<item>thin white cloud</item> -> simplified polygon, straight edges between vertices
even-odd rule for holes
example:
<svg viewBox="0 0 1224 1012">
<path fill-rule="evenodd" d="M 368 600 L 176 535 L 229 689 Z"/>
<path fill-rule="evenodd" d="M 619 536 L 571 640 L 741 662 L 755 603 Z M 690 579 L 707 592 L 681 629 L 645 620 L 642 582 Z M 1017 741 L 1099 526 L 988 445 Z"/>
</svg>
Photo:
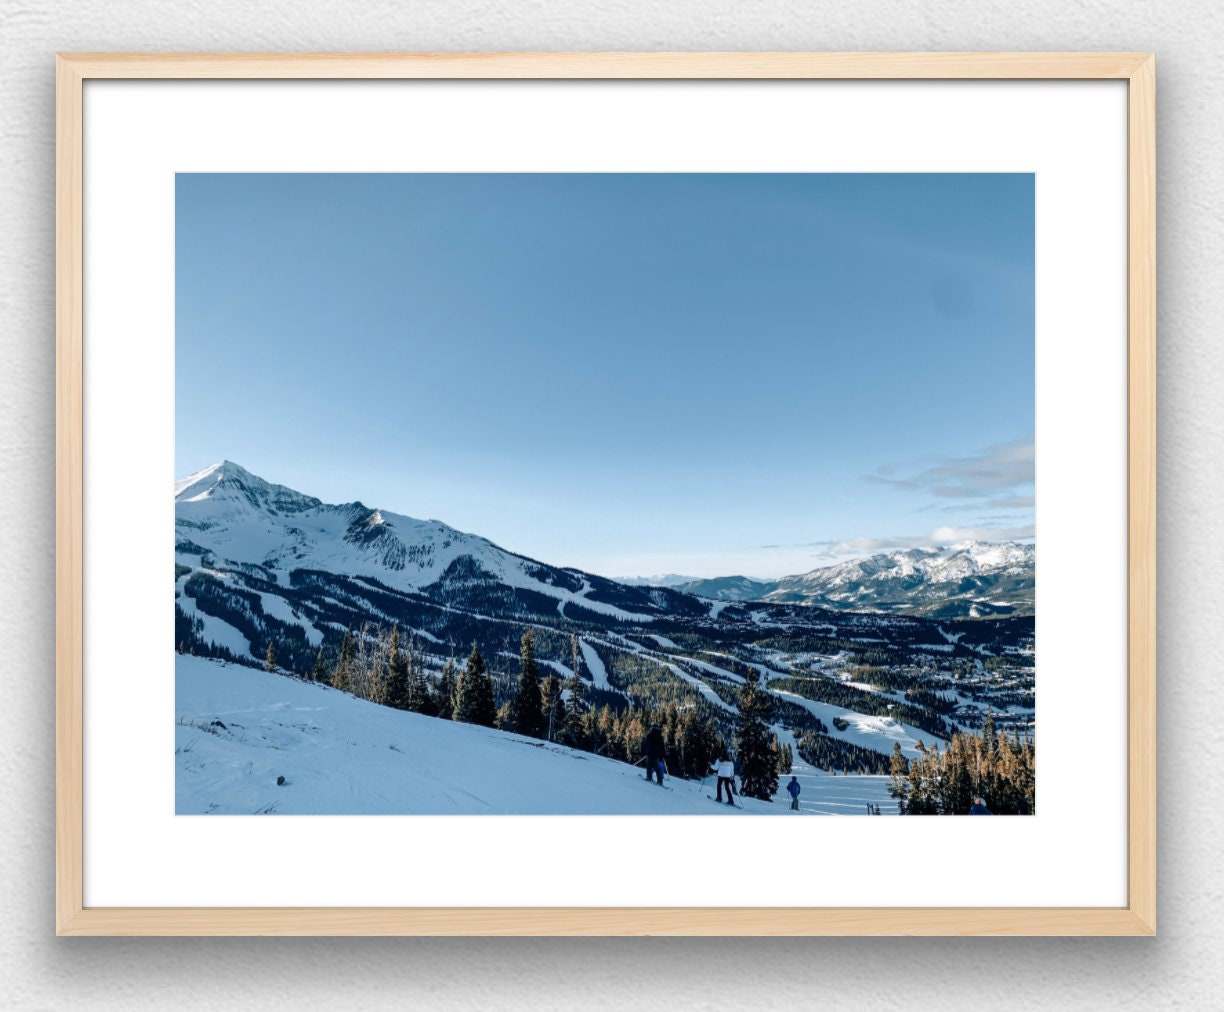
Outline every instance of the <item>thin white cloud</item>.
<svg viewBox="0 0 1224 1012">
<path fill-rule="evenodd" d="M 1035 504 L 1035 496 L 1011 495 L 988 500 L 982 507 L 1006 509 L 1033 508 Z"/>
<path fill-rule="evenodd" d="M 1024 509 L 1032 509 L 1035 504 L 1035 497 L 1028 495 L 1005 495 L 983 500 L 975 499 L 971 501 L 945 504 L 937 501 L 915 509 L 915 512 L 958 513 L 977 513 L 982 521 L 988 519 L 981 511 L 993 509 L 1003 510 Z"/>
<path fill-rule="evenodd" d="M 1029 497 L 1000 494 L 1032 484 L 1034 480 L 1034 442 L 1029 439 L 993 445 L 974 455 L 963 457 L 948 457 L 906 475 L 907 468 L 896 465 L 883 465 L 864 478 L 870 481 L 907 489 L 926 491 L 939 498 L 983 498 L 996 497 L 1007 500 L 1018 500 Z M 991 499 L 991 504 L 1007 508 L 1010 504 Z"/>
<path fill-rule="evenodd" d="M 828 557 L 848 557 L 898 549 L 930 547 L 944 547 L 968 541 L 1019 541 L 1031 539 L 1035 536 L 1035 528 L 1033 524 L 1016 526 L 964 526 L 944 525 L 935 528 L 925 535 L 882 537 L 864 537 L 849 539 L 833 543 L 821 555 Z"/>
</svg>

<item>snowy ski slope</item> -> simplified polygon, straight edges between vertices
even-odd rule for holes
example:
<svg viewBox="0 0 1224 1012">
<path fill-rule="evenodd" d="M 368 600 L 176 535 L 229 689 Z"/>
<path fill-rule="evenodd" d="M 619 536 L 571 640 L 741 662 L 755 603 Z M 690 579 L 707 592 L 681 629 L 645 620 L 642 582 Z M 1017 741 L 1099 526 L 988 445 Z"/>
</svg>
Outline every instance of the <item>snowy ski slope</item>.
<svg viewBox="0 0 1224 1012">
<path fill-rule="evenodd" d="M 746 798 L 742 811 L 709 801 L 710 784 L 669 779 L 667 790 L 646 782 L 639 767 L 508 733 L 394 710 L 361 700 L 330 688 L 255 669 L 186 655 L 176 655 L 176 814 L 407 814 L 698 815 L 738 817 L 746 814 L 792 816 L 786 795 L 771 803 Z M 803 788 L 803 811 L 809 814 L 862 814 L 868 801 L 895 812 L 883 777 L 831 777 L 796 764 Z"/>
</svg>

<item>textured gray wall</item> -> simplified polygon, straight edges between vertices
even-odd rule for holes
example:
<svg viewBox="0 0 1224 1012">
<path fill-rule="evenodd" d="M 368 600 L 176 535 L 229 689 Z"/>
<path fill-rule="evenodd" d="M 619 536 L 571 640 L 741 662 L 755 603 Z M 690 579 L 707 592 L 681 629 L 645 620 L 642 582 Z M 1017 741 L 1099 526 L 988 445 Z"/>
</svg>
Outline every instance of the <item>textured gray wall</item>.
<svg viewBox="0 0 1224 1012">
<path fill-rule="evenodd" d="M 608 0 L 598 9 L 579 0 L 428 0 L 412 3 L 305 0 L 69 3 L 0 1 L 0 560 L 5 578 L 0 588 L 0 782 L 4 788 L 0 829 L 0 992 L 7 1007 L 159 1009 L 304 1007 L 478 1009 L 833 1007 L 975 1009 L 1000 997 L 1063 1008 L 1218 1008 L 1223 980 L 1219 933 L 1221 808 L 1216 771 L 1221 763 L 1220 697 L 1224 563 L 1220 532 L 1224 419 L 1218 322 L 1224 317 L 1224 208 L 1220 45 L 1224 11 L 1210 0 L 947 0 L 937 3 L 855 0 L 838 4 L 787 0 Z M 565 940 L 58 940 L 53 937 L 53 51 L 132 50 L 637 50 L 1154 50 L 1159 54 L 1159 415 L 1160 935 L 1156 940 Z"/>
</svg>

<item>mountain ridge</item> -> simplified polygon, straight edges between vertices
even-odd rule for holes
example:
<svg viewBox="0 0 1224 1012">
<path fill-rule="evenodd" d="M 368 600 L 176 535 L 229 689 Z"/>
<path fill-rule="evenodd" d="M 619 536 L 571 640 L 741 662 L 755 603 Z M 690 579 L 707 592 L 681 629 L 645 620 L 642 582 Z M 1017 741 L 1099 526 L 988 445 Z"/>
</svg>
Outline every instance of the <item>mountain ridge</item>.
<svg viewBox="0 0 1224 1012">
<path fill-rule="evenodd" d="M 613 579 L 569 567 L 554 566 L 508 550 L 483 537 L 458 530 L 438 520 L 420 520 L 357 501 L 335 505 L 264 479 L 225 459 L 175 482 L 176 552 L 203 560 L 206 554 L 273 572 L 312 568 L 383 580 L 397 590 L 415 592 L 441 584 L 454 590 L 493 580 L 518 590 L 554 598 L 562 614 L 568 605 L 642 622 L 680 604 L 677 595 L 724 603 L 764 602 L 813 606 L 827 609 L 950 618 L 1033 614 L 1035 550 L 1031 543 L 970 541 L 942 547 L 915 547 L 870 555 L 770 581 L 738 576 L 696 580 L 669 573 L 665 577 Z M 262 524 L 264 537 L 257 536 L 253 522 Z"/>
</svg>

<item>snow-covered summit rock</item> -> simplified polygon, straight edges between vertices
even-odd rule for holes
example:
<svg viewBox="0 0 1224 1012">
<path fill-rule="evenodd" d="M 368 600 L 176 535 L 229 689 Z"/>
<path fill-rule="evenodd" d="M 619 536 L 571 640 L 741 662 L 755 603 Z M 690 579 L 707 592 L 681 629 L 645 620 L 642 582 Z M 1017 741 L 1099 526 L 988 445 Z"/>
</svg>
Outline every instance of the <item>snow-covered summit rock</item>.
<svg viewBox="0 0 1224 1012">
<path fill-rule="evenodd" d="M 321 501 L 283 486 L 268 482 L 230 461 L 224 460 L 175 482 L 176 509 L 180 504 L 207 503 L 208 507 L 198 507 L 191 511 L 202 515 L 216 512 L 230 504 L 241 504 L 255 510 L 266 510 L 276 513 L 296 513 L 321 507 Z"/>
</svg>

